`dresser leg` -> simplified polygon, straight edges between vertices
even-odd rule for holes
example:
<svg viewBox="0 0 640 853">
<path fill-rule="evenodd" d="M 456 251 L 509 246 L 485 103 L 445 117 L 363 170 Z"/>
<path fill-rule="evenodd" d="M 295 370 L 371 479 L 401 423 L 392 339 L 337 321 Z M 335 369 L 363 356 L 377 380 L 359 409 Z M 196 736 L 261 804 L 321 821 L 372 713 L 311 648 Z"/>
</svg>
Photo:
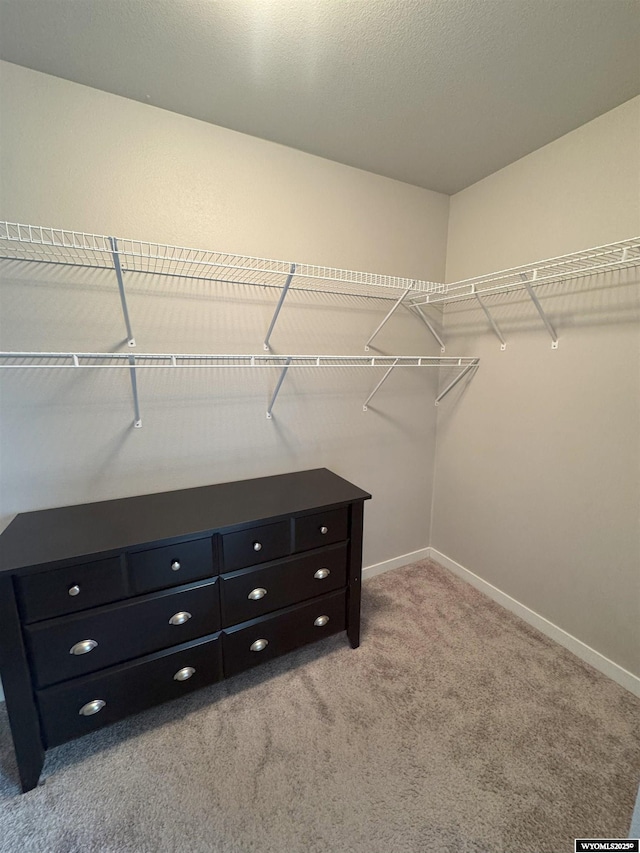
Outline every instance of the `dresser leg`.
<svg viewBox="0 0 640 853">
<path fill-rule="evenodd" d="M 37 786 L 44 762 L 45 753 L 21 630 L 12 581 L 10 577 L 0 577 L 0 675 L 2 679 L 7 711 L 12 735 L 22 790 L 26 792 Z"/>
<path fill-rule="evenodd" d="M 363 520 L 363 502 L 351 504 L 350 537 L 348 553 L 348 575 L 349 579 L 347 593 L 347 635 L 352 648 L 357 648 L 360 643 L 360 619 L 361 597 Z"/>
<path fill-rule="evenodd" d="M 44 762 L 44 750 L 41 750 L 38 755 L 33 755 L 27 758 L 23 755 L 22 764 L 19 764 L 19 774 L 22 793 L 26 793 L 36 788 L 38 785 Z"/>
</svg>

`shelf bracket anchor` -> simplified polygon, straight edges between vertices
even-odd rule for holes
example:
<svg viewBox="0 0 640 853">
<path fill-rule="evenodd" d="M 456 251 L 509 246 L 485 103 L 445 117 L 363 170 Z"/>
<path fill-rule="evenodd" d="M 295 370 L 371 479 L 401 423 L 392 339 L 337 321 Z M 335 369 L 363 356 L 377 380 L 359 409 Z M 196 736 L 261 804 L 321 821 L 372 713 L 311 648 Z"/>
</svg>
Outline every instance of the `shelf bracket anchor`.
<svg viewBox="0 0 640 853">
<path fill-rule="evenodd" d="M 391 365 L 382 378 L 375 387 L 363 405 L 363 410 L 365 413 L 368 409 L 368 405 L 371 400 L 385 381 L 389 376 L 398 362 L 397 357 L 392 365 Z"/>
<path fill-rule="evenodd" d="M 270 351 L 270 345 L 269 341 L 277 320 L 279 314 L 294 276 L 296 269 L 296 263 L 291 263 L 289 273 L 281 293 L 263 344 L 264 351 Z"/>
<path fill-rule="evenodd" d="M 552 339 L 552 349 L 558 349 L 558 338 L 555 330 L 545 313 L 537 297 L 531 284 L 527 278 L 525 273 L 521 273 L 521 279 L 523 280 L 524 286 L 535 306 L 543 322 Z M 535 281 L 537 272 L 535 269 L 531 281 Z"/>
<path fill-rule="evenodd" d="M 266 413 L 267 419 L 272 419 L 272 410 L 281 387 L 291 362 L 291 357 L 288 357 L 280 375 Z"/>
<path fill-rule="evenodd" d="M 449 385 L 436 397 L 435 404 L 437 407 L 441 400 L 472 370 L 478 367 L 478 362 L 474 361 L 465 367 L 455 379 L 449 383 Z"/>
<path fill-rule="evenodd" d="M 128 359 L 130 367 L 130 374 L 132 389 L 134 408 L 134 422 L 133 424 L 134 428 L 142 428 L 142 422 L 140 414 L 138 394 L 137 384 L 135 355 L 129 355 Z"/>
<path fill-rule="evenodd" d="M 432 324 L 419 305 L 406 306 L 411 312 L 412 308 L 423 321 L 433 336 L 440 346 L 442 354 L 445 352 L 445 345 L 443 341 L 436 331 Z"/>
<path fill-rule="evenodd" d="M 386 323 L 401 304 L 407 295 L 411 292 L 412 288 L 408 288 L 402 294 L 370 337 L 366 343 L 364 348 L 367 353 L 370 349 L 370 345 L 374 339 Z"/>
<path fill-rule="evenodd" d="M 125 290 L 117 243 L 117 239 L 113 237 L 108 237 L 111 247 L 114 266 L 117 278 L 121 301 L 123 314 L 127 333 L 127 342 L 129 347 L 135 347 L 136 343 L 133 334 L 129 317 Z"/>
<path fill-rule="evenodd" d="M 506 342 L 497 324 L 493 318 L 489 310 L 478 293 L 474 289 L 473 293 L 485 314 L 494 332 L 501 342 L 501 351 L 506 351 Z"/>
</svg>

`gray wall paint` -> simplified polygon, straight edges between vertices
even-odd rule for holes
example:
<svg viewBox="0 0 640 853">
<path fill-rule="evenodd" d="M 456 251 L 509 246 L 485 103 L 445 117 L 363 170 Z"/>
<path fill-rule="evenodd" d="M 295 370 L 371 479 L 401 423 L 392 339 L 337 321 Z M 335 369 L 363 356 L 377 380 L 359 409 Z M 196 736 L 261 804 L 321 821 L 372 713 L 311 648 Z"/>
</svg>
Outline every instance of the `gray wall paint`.
<svg viewBox="0 0 640 853">
<path fill-rule="evenodd" d="M 503 353 L 480 309 L 468 302 L 446 310 L 445 323 L 447 347 L 480 354 L 482 362 L 476 377 L 439 411 L 432 546 L 442 552 L 638 676 L 640 670 L 640 290 L 636 273 L 590 278 L 571 285 L 542 288 L 537 292 L 560 336 L 559 350 L 551 351 L 549 337 L 525 293 L 489 299 L 509 344 Z M 453 280 L 640 235 L 640 99 L 635 99 L 451 198 L 446 280 Z"/>
<path fill-rule="evenodd" d="M 263 416 L 276 376 L 271 374 L 142 374 L 139 381 L 145 427 L 134 433 L 128 379 L 114 372 L 76 375 L 4 373 L 1 378 L 0 511 L 7 517 L 18 511 L 325 465 L 375 494 L 366 512 L 365 564 L 378 562 L 427 546 L 432 493 L 436 496 L 431 544 L 633 672 L 638 672 L 638 373 L 638 287 L 593 280 L 544 299 L 561 333 L 560 350 L 553 352 L 532 307 L 518 295 L 496 312 L 509 337 L 509 349 L 502 354 L 481 313 L 464 305 L 447 315 L 448 353 L 483 356 L 482 368 L 470 384 L 455 391 L 438 410 L 437 479 L 433 478 L 435 437 L 434 376 L 398 373 L 391 378 L 367 415 L 360 406 L 377 379 L 373 373 L 333 371 L 287 377 L 271 424 Z M 3 125 L 0 218 L 424 278 L 444 279 L 449 201 L 446 197 L 4 63 L 0 67 Z M 452 198 L 447 263 L 449 280 L 637 234 L 637 99 Z M 115 282 L 108 273 L 14 268 L 8 269 L 1 292 L 1 348 L 125 349 Z M 258 352 L 274 307 L 275 293 L 141 279 L 129 283 L 130 307 L 140 351 Z M 362 353 L 362 345 L 389 306 L 345 297 L 291 296 L 273 337 L 275 351 Z M 439 354 L 426 331 L 414 318 L 397 314 L 377 341 L 382 352 Z"/>
<path fill-rule="evenodd" d="M 443 277 L 449 198 L 210 125 L 5 63 L 2 67 L 2 218 L 173 243 L 425 278 Z M 381 372 L 335 370 L 289 374 L 270 423 L 264 415 L 278 372 L 141 372 L 139 382 L 144 428 L 134 431 L 128 377 L 111 371 L 79 375 L 9 371 L 2 374 L 2 513 L 236 479 L 324 465 L 371 491 L 375 499 L 367 506 L 365 563 L 374 563 L 427 546 L 435 428 L 434 375 L 395 372 L 365 415 L 361 406 Z M 10 264 L 2 291 L 2 348 L 93 351 L 126 348 L 114 275 L 60 268 L 36 270 Z M 262 341 L 278 296 L 276 291 L 137 277 L 128 284 L 130 309 L 139 351 L 262 352 Z M 362 354 L 364 343 L 391 303 L 336 296 L 289 296 L 272 340 L 276 352 Z M 432 354 L 437 351 L 426 329 L 406 312 L 393 320 L 376 343 L 383 352 Z"/>
<path fill-rule="evenodd" d="M 374 175 L 6 63 L 0 63 L 1 125 L 0 219 L 412 277 L 443 279 L 449 197 Z M 133 431 L 129 379 L 122 373 L 1 372 L 0 512 L 5 525 L 14 512 L 325 466 L 373 493 L 365 514 L 364 564 L 374 564 L 427 546 L 435 440 L 435 373 L 395 372 L 365 415 L 361 406 L 382 372 L 333 369 L 287 376 L 271 422 L 264 415 L 278 372 L 140 372 L 139 385 L 144 428 Z M 104 272 L 8 264 L 4 266 L 0 308 L 1 349 L 102 351 L 126 349 L 115 276 Z M 139 351 L 260 353 L 278 292 L 138 277 L 128 282 L 129 306 Z M 291 294 L 272 338 L 274 352 L 357 354 L 390 306 L 389 301 Z M 381 352 L 435 354 L 439 352 L 421 322 L 404 312 L 375 341 Z"/>
</svg>

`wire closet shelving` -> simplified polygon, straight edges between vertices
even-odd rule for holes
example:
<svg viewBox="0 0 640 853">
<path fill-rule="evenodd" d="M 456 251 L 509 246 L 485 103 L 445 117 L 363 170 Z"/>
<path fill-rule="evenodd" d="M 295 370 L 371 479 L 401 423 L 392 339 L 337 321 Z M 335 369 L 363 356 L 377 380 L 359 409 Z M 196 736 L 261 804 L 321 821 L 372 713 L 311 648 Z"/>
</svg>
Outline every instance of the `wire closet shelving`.
<svg viewBox="0 0 640 853">
<path fill-rule="evenodd" d="M 436 405 L 465 377 L 478 367 L 480 359 L 472 357 L 313 355 L 274 355 L 270 353 L 270 338 L 288 291 L 297 290 L 393 300 L 392 313 L 402 300 L 445 293 L 445 284 L 385 275 L 201 250 L 17 223 L 0 222 L 0 260 L 33 262 L 112 270 L 117 280 L 129 348 L 136 346 L 127 304 L 125 277 L 135 274 L 158 275 L 278 289 L 280 294 L 262 346 L 269 355 L 136 353 L 0 352 L 0 369 L 124 369 L 129 371 L 134 405 L 134 427 L 141 427 L 137 374 L 139 369 L 247 369 L 264 368 L 279 369 L 280 373 L 267 408 L 266 417 L 271 420 L 275 402 L 288 370 L 327 368 L 372 368 L 385 371 L 363 404 L 363 411 L 367 412 L 369 402 L 396 368 L 451 368 L 458 372 L 435 399 Z M 423 317 L 426 324 L 437 334 L 427 318 Z"/>
<path fill-rule="evenodd" d="M 476 300 L 484 312 L 494 332 L 501 342 L 501 350 L 506 349 L 506 342 L 485 301 L 485 297 L 512 291 L 523 290 L 527 292 L 552 340 L 552 349 L 558 349 L 558 336 L 547 316 L 534 289 L 554 283 L 563 283 L 586 277 L 606 274 L 635 267 L 640 265 L 640 236 L 629 239 L 537 262 L 446 284 L 443 292 L 417 295 L 409 294 L 406 302 L 410 309 L 420 311 L 422 306 L 438 304 L 444 307 L 455 302 L 466 300 Z"/>
<path fill-rule="evenodd" d="M 526 290 L 552 339 L 552 348 L 558 348 L 558 337 L 537 296 L 536 289 L 541 286 L 640 266 L 640 237 L 630 239 L 447 284 L 440 282 L 413 279 L 182 247 L 18 223 L 0 222 L 0 258 L 114 270 L 118 281 L 129 346 L 135 346 L 126 300 L 124 276 L 139 273 L 270 288 L 281 291 L 263 343 L 264 350 L 270 351 L 270 339 L 287 294 L 291 290 L 393 300 L 393 305 L 364 345 L 367 352 L 372 342 L 399 307 L 405 307 L 425 324 L 445 353 L 444 341 L 423 309 L 439 304 L 442 308 L 457 301 L 474 299 L 481 306 L 504 351 L 506 342 L 484 299 L 489 296 L 516 290 Z"/>
<path fill-rule="evenodd" d="M 17 223 L 0 222 L 0 258 L 26 260 L 103 269 L 114 269 L 114 254 L 118 256 L 121 272 L 133 272 L 281 289 L 287 278 L 292 277 L 290 288 L 294 290 L 314 291 L 383 298 L 395 298 L 399 290 L 410 290 L 414 295 L 445 292 L 444 284 L 365 272 L 182 247 Z"/>
<path fill-rule="evenodd" d="M 192 354 L 124 353 L 0 352 L 0 369 L 128 369 L 130 373 L 134 406 L 134 427 L 138 428 L 142 426 L 139 403 L 136 371 L 140 369 L 260 369 L 275 368 L 281 371 L 266 411 L 266 419 L 272 419 L 272 411 L 288 369 L 344 368 L 386 368 L 385 372 L 363 404 L 363 411 L 367 412 L 369 403 L 395 368 L 435 368 L 446 367 L 458 369 L 458 373 L 437 396 L 435 402 L 436 406 L 465 376 L 479 365 L 479 359 L 474 357 L 382 356 L 268 355 Z"/>
</svg>

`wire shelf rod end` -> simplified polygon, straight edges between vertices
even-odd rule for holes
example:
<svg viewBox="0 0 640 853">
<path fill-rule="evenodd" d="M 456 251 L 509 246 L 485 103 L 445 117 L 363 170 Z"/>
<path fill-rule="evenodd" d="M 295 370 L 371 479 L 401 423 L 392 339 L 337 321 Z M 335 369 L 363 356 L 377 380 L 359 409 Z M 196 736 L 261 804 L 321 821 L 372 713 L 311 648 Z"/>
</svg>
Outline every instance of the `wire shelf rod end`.
<svg viewBox="0 0 640 853">
<path fill-rule="evenodd" d="M 130 366 L 130 375 L 134 407 L 134 422 L 133 424 L 134 428 L 142 428 L 142 422 L 140 412 L 138 394 L 136 371 L 136 360 L 134 355 L 129 355 L 128 359 Z"/>
<path fill-rule="evenodd" d="M 438 406 L 441 401 L 469 372 L 475 369 L 479 366 L 479 359 L 475 359 L 470 363 L 460 372 L 456 378 L 449 383 L 446 387 L 436 398 L 435 405 Z"/>
<path fill-rule="evenodd" d="M 501 342 L 501 351 L 506 351 L 506 342 L 498 326 L 480 295 L 475 290 L 475 285 L 474 287 L 474 294 L 476 298 L 487 318 L 494 332 Z"/>
<path fill-rule="evenodd" d="M 558 337 L 556 332 L 540 303 L 532 286 L 532 282 L 536 279 L 537 270 L 533 270 L 533 274 L 532 281 L 528 281 L 525 273 L 521 274 L 522 281 L 527 292 L 538 312 L 546 328 L 550 335 L 552 342 L 551 346 L 553 350 L 558 348 Z"/>
<path fill-rule="evenodd" d="M 291 363 L 292 357 L 288 357 L 280 375 L 266 413 L 267 420 L 272 420 L 272 410 L 285 377 Z"/>
<path fill-rule="evenodd" d="M 397 357 L 393 363 L 388 369 L 384 375 L 375 387 L 366 400 L 363 405 L 363 412 L 368 412 L 368 405 L 371 400 L 376 393 L 389 376 L 397 364 L 399 359 Z M 374 359 L 372 359 L 373 364 Z"/>
<path fill-rule="evenodd" d="M 129 347 L 135 347 L 136 345 L 131 326 L 128 310 L 126 296 L 120 259 L 118 248 L 117 239 L 113 237 L 109 237 L 109 241 L 111 246 L 114 267 L 116 274 L 127 335 L 127 342 Z"/>
<path fill-rule="evenodd" d="M 440 346 L 441 352 L 445 353 L 445 345 L 443 341 L 428 318 L 422 310 L 419 305 L 412 305 L 407 306 L 408 310 L 420 317 Z"/>
<path fill-rule="evenodd" d="M 296 269 L 296 264 L 291 262 L 289 273 L 281 293 L 270 324 L 263 344 L 264 351 L 270 351 L 270 337 L 275 326 L 279 314 L 293 279 Z"/>
<path fill-rule="evenodd" d="M 364 348 L 367 353 L 370 349 L 370 345 L 374 339 L 394 313 L 402 303 L 406 296 L 411 292 L 412 288 L 410 287 L 405 290 L 397 300 L 367 341 Z"/>
</svg>

